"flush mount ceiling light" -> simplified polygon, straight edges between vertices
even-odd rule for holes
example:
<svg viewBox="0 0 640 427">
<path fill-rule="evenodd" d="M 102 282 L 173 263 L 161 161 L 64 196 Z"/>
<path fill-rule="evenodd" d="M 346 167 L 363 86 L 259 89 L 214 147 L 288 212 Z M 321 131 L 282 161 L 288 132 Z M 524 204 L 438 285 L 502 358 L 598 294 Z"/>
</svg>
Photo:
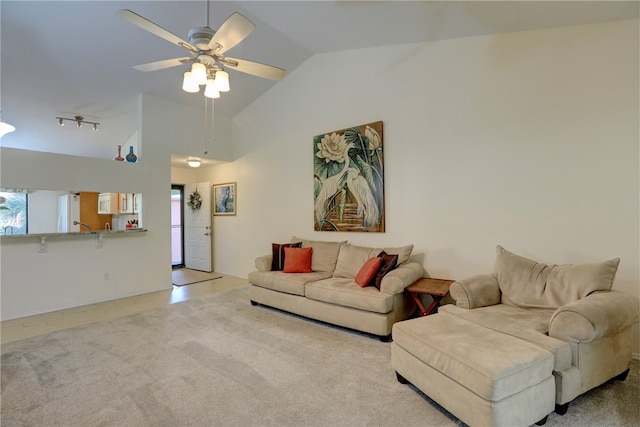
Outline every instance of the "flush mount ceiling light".
<svg viewBox="0 0 640 427">
<path fill-rule="evenodd" d="M 184 72 L 182 87 L 185 92 L 196 93 L 200 91 L 200 86 L 205 86 L 204 95 L 208 98 L 220 98 L 220 92 L 229 92 L 229 76 L 224 67 L 256 76 L 273 80 L 281 80 L 287 71 L 277 67 L 243 59 L 225 57 L 224 53 L 242 41 L 255 29 L 255 25 L 248 19 L 237 12 L 233 14 L 221 25 L 217 31 L 209 27 L 209 1 L 206 1 L 206 26 L 192 28 L 188 34 L 188 42 L 132 11 L 127 9 L 119 10 L 116 14 L 121 18 L 159 37 L 188 50 L 191 56 L 158 61 L 133 67 L 137 70 L 145 72 L 160 70 L 185 64 L 192 64 L 189 71 Z"/>
<path fill-rule="evenodd" d="M 5 121 L 0 112 L 0 137 L 1 137 L 8 133 L 15 131 L 15 126 L 11 125 Z"/>
<path fill-rule="evenodd" d="M 195 168 L 199 167 L 201 164 L 202 163 L 200 159 L 194 158 L 189 158 L 187 161 L 187 163 L 190 167 Z"/>
<path fill-rule="evenodd" d="M 94 131 L 98 131 L 98 125 L 100 125 L 100 123 L 95 122 L 85 121 L 83 116 L 77 115 L 72 118 L 56 117 L 60 126 L 64 126 L 64 122 L 67 121 L 72 121 L 76 123 L 76 127 L 81 128 L 83 123 L 90 124 L 92 125 Z"/>
</svg>

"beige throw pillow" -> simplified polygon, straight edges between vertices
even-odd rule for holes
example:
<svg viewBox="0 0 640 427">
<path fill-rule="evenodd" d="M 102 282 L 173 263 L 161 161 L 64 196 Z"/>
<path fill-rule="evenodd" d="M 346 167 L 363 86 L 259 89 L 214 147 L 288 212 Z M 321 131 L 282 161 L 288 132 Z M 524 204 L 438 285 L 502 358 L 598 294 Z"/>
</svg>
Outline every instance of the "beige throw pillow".
<svg viewBox="0 0 640 427">
<path fill-rule="evenodd" d="M 333 277 L 348 278 L 355 278 L 362 266 L 370 259 L 378 256 L 382 250 L 381 248 L 375 248 L 363 247 L 347 244 L 343 244 L 340 248 L 340 250 L 335 270 Z"/>
<path fill-rule="evenodd" d="M 291 243 L 301 242 L 303 247 L 313 247 L 311 265 L 312 271 L 316 271 L 333 273 L 335 268 L 340 248 L 347 241 L 338 242 L 316 241 L 302 239 L 295 236 L 291 239 Z"/>
<path fill-rule="evenodd" d="M 384 248 L 384 250 L 387 254 L 394 255 L 398 255 L 397 266 L 406 263 L 409 259 L 411 255 L 414 245 L 409 243 L 409 245 L 398 247 L 392 247 Z"/>
<path fill-rule="evenodd" d="M 497 246 L 497 255 L 494 267 L 494 273 L 502 294 L 502 302 L 509 305 L 532 308 L 556 309 L 567 304 L 581 299 L 593 292 L 611 289 L 616 274 L 620 259 L 618 258 L 598 263 L 585 264 L 547 265 L 514 254 L 506 250 L 502 246 Z"/>
</svg>

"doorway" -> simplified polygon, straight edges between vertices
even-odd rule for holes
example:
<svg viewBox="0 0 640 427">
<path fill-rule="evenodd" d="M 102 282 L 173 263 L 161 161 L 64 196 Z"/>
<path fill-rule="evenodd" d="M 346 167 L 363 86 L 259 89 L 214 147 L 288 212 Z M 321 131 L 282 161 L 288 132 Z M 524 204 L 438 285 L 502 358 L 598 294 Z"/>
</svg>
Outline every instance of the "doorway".
<svg viewBox="0 0 640 427">
<path fill-rule="evenodd" d="M 183 209 L 184 191 L 184 185 L 172 184 L 171 189 L 171 250 L 172 268 L 179 268 L 185 266 L 184 245 L 184 213 Z"/>
</svg>

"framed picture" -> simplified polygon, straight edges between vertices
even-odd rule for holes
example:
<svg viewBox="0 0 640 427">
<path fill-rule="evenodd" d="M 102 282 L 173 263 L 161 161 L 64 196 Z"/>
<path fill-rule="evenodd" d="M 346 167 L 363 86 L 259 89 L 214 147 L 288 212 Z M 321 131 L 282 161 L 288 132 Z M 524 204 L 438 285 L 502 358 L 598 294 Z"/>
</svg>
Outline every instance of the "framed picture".
<svg viewBox="0 0 640 427">
<path fill-rule="evenodd" d="M 213 185 L 213 195 L 214 207 L 213 211 L 214 215 L 236 215 L 236 182 L 226 183 Z"/>
<path fill-rule="evenodd" d="M 383 161 L 383 122 L 379 121 L 325 133 L 313 137 L 314 163 L 314 231 L 385 232 L 384 176 Z"/>
</svg>

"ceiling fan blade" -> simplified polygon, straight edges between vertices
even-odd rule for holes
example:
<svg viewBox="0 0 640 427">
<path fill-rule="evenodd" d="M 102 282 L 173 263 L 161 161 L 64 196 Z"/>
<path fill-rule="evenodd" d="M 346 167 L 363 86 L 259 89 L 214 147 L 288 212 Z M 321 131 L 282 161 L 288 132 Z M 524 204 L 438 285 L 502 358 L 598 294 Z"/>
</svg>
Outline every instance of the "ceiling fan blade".
<svg viewBox="0 0 640 427">
<path fill-rule="evenodd" d="M 128 9 L 117 10 L 116 14 L 121 18 L 151 33 L 172 43 L 185 48 L 196 53 L 197 49 L 193 46 L 179 37 L 161 27 L 138 14 Z"/>
<path fill-rule="evenodd" d="M 273 66 L 247 60 L 235 58 L 226 57 L 219 60 L 226 66 L 232 69 L 260 77 L 275 80 L 280 80 L 284 78 L 286 70 Z"/>
<path fill-rule="evenodd" d="M 177 58 L 159 61 L 140 65 L 134 66 L 133 68 L 139 71 L 147 72 L 160 70 L 168 68 L 191 62 L 193 62 L 193 58 L 187 57 Z"/>
<path fill-rule="evenodd" d="M 255 25 L 248 19 L 239 13 L 235 12 L 228 18 L 216 32 L 210 41 L 209 46 L 213 53 L 217 54 L 221 54 L 229 50 L 239 43 L 251 33 L 255 29 Z"/>
</svg>

